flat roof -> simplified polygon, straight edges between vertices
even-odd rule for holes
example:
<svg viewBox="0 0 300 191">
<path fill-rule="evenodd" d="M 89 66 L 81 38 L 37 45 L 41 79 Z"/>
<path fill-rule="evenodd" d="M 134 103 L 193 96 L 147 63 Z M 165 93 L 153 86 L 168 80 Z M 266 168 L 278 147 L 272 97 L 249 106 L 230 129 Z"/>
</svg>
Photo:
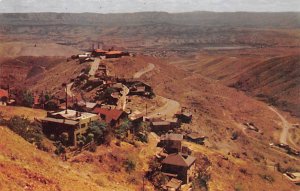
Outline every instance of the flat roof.
<svg viewBox="0 0 300 191">
<path fill-rule="evenodd" d="M 63 118 L 75 120 L 78 119 L 85 119 L 93 117 L 97 117 L 97 115 L 92 113 L 83 112 L 79 112 L 74 110 L 69 110 L 68 108 L 67 113 L 66 115 L 65 110 L 58 112 L 50 114 L 53 115 L 59 115 L 63 117 Z M 76 114 L 77 114 L 80 113 L 80 116 L 76 116 Z"/>
<path fill-rule="evenodd" d="M 170 125 L 170 122 L 166 121 L 160 121 L 156 122 L 152 122 L 152 125 L 157 126 L 161 126 Z"/>
<path fill-rule="evenodd" d="M 66 119 L 59 119 L 48 117 L 45 118 L 41 120 L 45 122 L 50 122 L 64 124 L 75 126 L 75 125 L 79 124 L 79 121 L 70 120 Z"/>
<path fill-rule="evenodd" d="M 167 140 L 182 141 L 183 140 L 183 136 L 184 135 L 180 134 L 168 133 L 170 134 L 166 134 L 161 136 L 161 140 Z"/>
</svg>

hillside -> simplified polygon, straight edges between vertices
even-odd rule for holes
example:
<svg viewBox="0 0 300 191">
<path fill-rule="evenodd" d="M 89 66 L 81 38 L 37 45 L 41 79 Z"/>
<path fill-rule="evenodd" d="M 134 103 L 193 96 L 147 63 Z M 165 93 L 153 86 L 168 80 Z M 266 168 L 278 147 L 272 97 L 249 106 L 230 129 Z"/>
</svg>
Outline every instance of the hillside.
<svg viewBox="0 0 300 191">
<path fill-rule="evenodd" d="M 174 14 L 157 12 L 149 13 L 115 14 L 69 14 L 47 13 L 0 14 L 0 85 L 25 88 L 33 92 L 46 90 L 51 94 L 64 96 L 62 84 L 72 82 L 82 72 L 88 73 L 92 61 L 81 63 L 76 59 L 69 59 L 73 54 L 77 54 L 96 47 L 107 49 L 112 48 L 126 50 L 133 54 L 127 57 L 100 60 L 100 64 L 106 65 L 111 76 L 142 81 L 152 87 L 156 96 L 152 99 L 134 96 L 129 97 L 127 107 L 151 115 L 168 117 L 176 112 L 179 107 L 186 108 L 193 114 L 193 121 L 189 124 L 182 124 L 181 132 L 195 132 L 207 137 L 203 146 L 184 141 L 193 151 L 201 170 L 207 170 L 210 175 L 207 185 L 209 190 L 217 191 L 268 190 L 288 191 L 300 189 L 281 176 L 284 171 L 300 171 L 299 157 L 287 154 L 285 150 L 272 146 L 278 143 L 285 143 L 299 150 L 299 130 L 291 124 L 300 124 L 299 98 L 300 82 L 300 33 L 299 13 L 221 13 L 199 12 Z M 157 151 L 158 135 L 149 133 L 149 144 L 136 141 L 131 144 L 111 138 L 111 144 L 98 146 L 95 152 L 84 151 L 64 161 L 52 154 L 40 151 L 5 127 L 0 127 L 0 190 L 141 190 L 143 183 L 147 190 L 155 190 L 149 181 L 143 181 L 143 175 L 148 169 L 148 163 Z M 31 120 L 44 117 L 47 111 L 17 107 L 0 107 L 0 112 L 6 119 L 15 115 L 25 115 Z M 92 101 L 98 89 L 92 89 L 74 85 L 68 93 L 79 95 L 87 101 Z M 135 171 L 128 172 L 124 166 L 125 160 L 132 160 L 136 165 Z M 255 131 L 246 127 L 250 123 L 259 129 Z M 82 75 L 83 83 L 86 77 Z"/>
<path fill-rule="evenodd" d="M 218 81 L 227 86 L 236 88 L 243 91 L 247 92 L 248 95 L 252 96 L 278 107 L 283 110 L 291 112 L 294 115 L 299 116 L 299 106 L 300 102 L 298 94 L 300 87 L 299 88 L 300 72 L 299 53 L 299 49 L 295 48 L 278 48 L 274 49 L 270 48 L 263 48 L 258 50 L 212 50 L 202 51 L 194 56 L 178 59 L 172 59 L 169 63 L 177 66 L 188 72 L 196 74 L 200 74 L 214 80 Z"/>
<path fill-rule="evenodd" d="M 65 57 L 52 56 L 54 57 L 44 56 L 39 57 L 23 56 L 13 58 L 5 57 L 0 58 L 0 86 L 4 86 L 6 87 L 9 83 L 11 87 L 15 86 L 19 86 L 27 80 L 31 79 L 37 75 L 41 74 L 48 70 L 52 68 L 61 62 L 65 61 Z"/>
<path fill-rule="evenodd" d="M 273 58 L 262 63 L 257 64 L 253 69 L 241 75 L 239 80 L 231 86 L 247 92 L 251 95 L 256 96 L 262 99 L 267 101 L 267 102 L 280 108 L 283 110 L 291 111 L 296 116 L 300 117 L 300 97 L 299 99 L 300 91 L 300 61 L 299 63 L 300 56 L 299 55 L 295 56 L 289 56 L 285 57 Z"/>
<path fill-rule="evenodd" d="M 72 169 L 70 165 L 62 162 L 57 158 L 51 156 L 47 153 L 40 151 L 20 137 L 9 130 L 5 127 L 0 127 L 1 142 L 0 157 L 0 189 L 4 191 L 15 190 L 70 190 L 70 188 L 77 190 L 98 190 L 101 188 L 89 178 L 83 169 L 78 170 Z"/>
</svg>

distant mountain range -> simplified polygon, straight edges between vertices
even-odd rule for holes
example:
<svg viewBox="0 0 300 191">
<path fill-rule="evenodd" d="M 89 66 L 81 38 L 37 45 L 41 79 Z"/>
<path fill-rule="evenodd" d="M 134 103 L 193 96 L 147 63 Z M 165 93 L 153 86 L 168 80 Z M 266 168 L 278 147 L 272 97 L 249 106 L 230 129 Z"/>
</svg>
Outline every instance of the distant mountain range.
<svg viewBox="0 0 300 191">
<path fill-rule="evenodd" d="M 213 26 L 240 27 L 267 28 L 300 28 L 300 12 L 294 12 L 271 13 L 237 12 L 226 12 L 222 13 L 216 12 L 200 12 L 178 13 L 154 12 L 142 12 L 140 13 L 107 14 L 87 13 L 6 13 L 0 14 L 0 25 L 90 25 L 94 26 L 113 25 L 117 26 L 132 25 L 163 24 L 186 25 Z"/>
</svg>

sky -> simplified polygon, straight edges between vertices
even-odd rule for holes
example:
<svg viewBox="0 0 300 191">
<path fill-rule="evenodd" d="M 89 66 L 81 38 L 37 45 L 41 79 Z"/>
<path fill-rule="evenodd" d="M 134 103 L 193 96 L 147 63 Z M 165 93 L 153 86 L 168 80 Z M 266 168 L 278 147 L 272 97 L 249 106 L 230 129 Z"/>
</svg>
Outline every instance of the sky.
<svg viewBox="0 0 300 191">
<path fill-rule="evenodd" d="M 206 11 L 227 12 L 245 11 L 250 12 L 284 12 L 289 11 L 300 12 L 300 0 L 0 0 L 0 12 L 4 13 L 11 12 L 62 12 L 79 13 L 84 12 L 107 13 L 119 13 L 138 12 L 153 11 L 176 12 Z"/>
</svg>

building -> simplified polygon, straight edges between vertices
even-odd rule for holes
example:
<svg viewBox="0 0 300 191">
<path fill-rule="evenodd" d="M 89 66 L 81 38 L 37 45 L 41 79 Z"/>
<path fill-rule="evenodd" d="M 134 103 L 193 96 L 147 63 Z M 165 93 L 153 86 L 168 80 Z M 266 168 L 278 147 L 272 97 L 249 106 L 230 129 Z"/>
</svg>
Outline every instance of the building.
<svg viewBox="0 0 300 191">
<path fill-rule="evenodd" d="M 167 121 L 155 121 L 150 123 L 151 131 L 158 133 L 165 133 L 173 129 L 171 126 L 171 123 Z"/>
<path fill-rule="evenodd" d="M 188 184 L 193 178 L 195 175 L 195 168 L 196 158 L 192 156 L 188 155 L 185 155 L 181 153 L 175 153 L 167 156 L 162 162 L 162 173 L 167 176 L 171 178 L 175 178 L 182 181 L 184 184 Z"/>
<path fill-rule="evenodd" d="M 164 148 L 164 150 L 168 153 L 178 153 L 182 151 L 182 147 L 183 135 L 181 134 L 168 133 L 166 134 L 161 136 L 160 141 L 158 144 L 158 146 Z"/>
<path fill-rule="evenodd" d="M 292 173 L 293 172 L 288 172 L 284 174 L 285 177 L 293 183 L 297 185 L 300 185 L 300 172 L 296 172 Z"/>
<path fill-rule="evenodd" d="M 136 81 L 132 81 L 134 82 L 128 82 L 127 81 L 126 86 L 129 87 L 129 91 L 130 89 L 129 95 L 136 95 L 150 97 L 153 95 L 154 95 L 153 90 L 151 86 L 146 84 L 142 82 Z"/>
<path fill-rule="evenodd" d="M 92 52 L 92 56 L 97 57 L 101 56 L 105 56 L 108 51 L 107 51 L 100 49 L 96 49 Z"/>
<path fill-rule="evenodd" d="M 112 127 L 116 127 L 120 125 L 122 121 L 128 117 L 128 115 L 124 112 L 120 110 L 114 109 L 105 108 L 101 108 L 97 107 L 92 112 L 96 114 L 100 117 L 100 120 L 105 122 L 111 126 Z"/>
<path fill-rule="evenodd" d="M 189 133 L 191 134 L 187 134 L 185 137 L 188 141 L 193 142 L 199 144 L 204 144 L 204 142 L 207 137 L 205 136 L 200 135 L 196 133 Z"/>
<path fill-rule="evenodd" d="M 181 187 L 182 183 L 182 181 L 175 178 L 172 178 L 168 183 L 163 186 L 163 189 L 166 191 L 179 191 Z"/>
<path fill-rule="evenodd" d="M 182 112 L 176 115 L 179 120 L 183 123 L 191 123 L 192 121 L 192 113 L 185 111 L 183 112 Z"/>
<path fill-rule="evenodd" d="M 42 120 L 42 125 L 44 134 L 48 136 L 52 136 L 53 135 L 57 140 L 62 134 L 66 133 L 68 136 L 68 144 L 70 145 L 77 146 L 77 136 L 80 135 L 85 134 L 91 122 L 99 120 L 99 118 L 96 114 L 80 112 L 72 110 L 67 110 L 67 113 L 66 111 L 56 112 L 50 112 L 46 115 L 48 116 Z"/>
<path fill-rule="evenodd" d="M 0 90 L 0 102 L 5 105 L 6 105 L 9 100 L 9 92 L 7 90 L 1 89 Z"/>
<path fill-rule="evenodd" d="M 105 55 L 106 58 L 121 58 L 123 56 L 129 56 L 129 53 L 127 52 L 112 50 L 105 53 Z"/>
</svg>

